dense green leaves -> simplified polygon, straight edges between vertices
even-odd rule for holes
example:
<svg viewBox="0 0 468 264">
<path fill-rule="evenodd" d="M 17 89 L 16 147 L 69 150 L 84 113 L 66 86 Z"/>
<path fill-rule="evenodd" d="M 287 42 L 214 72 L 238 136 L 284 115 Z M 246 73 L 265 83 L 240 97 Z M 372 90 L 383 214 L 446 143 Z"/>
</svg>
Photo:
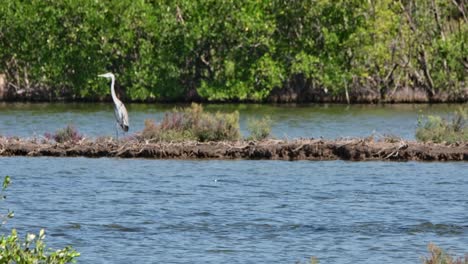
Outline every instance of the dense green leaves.
<svg viewBox="0 0 468 264">
<path fill-rule="evenodd" d="M 211 100 L 264 100 L 273 90 L 282 91 L 297 79 L 306 84 L 302 89 L 323 89 L 341 95 L 346 87 L 368 90 L 383 96 L 399 88 L 410 87 L 422 87 L 432 96 L 443 91 L 454 93 L 466 87 L 468 60 L 467 56 L 468 31 L 466 6 L 459 1 L 427 0 L 337 0 L 292 1 L 236 0 L 120 1 L 100 0 L 32 1 L 10 0 L 0 6 L 0 72 L 6 73 L 9 88 L 18 95 L 33 97 L 37 94 L 46 94 L 52 97 L 79 98 L 99 98 L 109 94 L 108 86 L 96 78 L 97 74 L 112 70 L 118 78 L 118 92 L 134 100 L 175 100 L 200 98 Z"/>
<path fill-rule="evenodd" d="M 20 264 L 33 263 L 61 264 L 70 263 L 75 263 L 80 254 L 71 247 L 66 247 L 62 249 L 54 251 L 47 249 L 44 241 L 45 237 L 45 233 L 44 229 L 41 229 L 38 235 L 32 234 L 27 234 L 24 240 L 19 239 L 16 229 L 12 229 L 11 234 L 7 236 L 0 236 L 0 263 L 16 263 Z"/>
</svg>

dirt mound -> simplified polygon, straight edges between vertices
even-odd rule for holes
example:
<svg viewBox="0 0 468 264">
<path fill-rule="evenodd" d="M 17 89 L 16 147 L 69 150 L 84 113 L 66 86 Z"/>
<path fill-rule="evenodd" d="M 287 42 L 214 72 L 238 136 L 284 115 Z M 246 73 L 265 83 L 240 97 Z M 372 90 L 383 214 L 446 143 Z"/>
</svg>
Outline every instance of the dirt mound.
<svg viewBox="0 0 468 264">
<path fill-rule="evenodd" d="M 211 142 L 155 143 L 134 141 L 118 142 L 112 140 L 104 141 L 96 141 L 84 140 L 77 142 L 56 143 L 48 141 L 4 138 L 0 138 L 0 156 L 21 156 L 98 157 L 143 158 L 166 159 L 242 159 L 295 160 L 338 160 L 336 159 L 359 161 L 371 160 L 420 161 L 468 161 L 468 143 L 448 145 L 412 142 L 393 142 L 377 141 L 366 139 L 344 139 L 340 140 L 304 139 L 287 141 L 283 140 L 220 142 Z"/>
</svg>

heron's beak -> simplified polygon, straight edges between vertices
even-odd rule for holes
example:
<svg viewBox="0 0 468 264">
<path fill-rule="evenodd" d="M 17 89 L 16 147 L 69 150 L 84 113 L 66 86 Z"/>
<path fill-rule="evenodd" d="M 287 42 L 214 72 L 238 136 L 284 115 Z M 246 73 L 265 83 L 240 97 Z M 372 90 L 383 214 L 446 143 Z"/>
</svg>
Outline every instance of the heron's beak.
<svg viewBox="0 0 468 264">
<path fill-rule="evenodd" d="M 99 77 L 105 77 L 105 74 L 101 74 L 99 75 L 97 76 Z"/>
</svg>

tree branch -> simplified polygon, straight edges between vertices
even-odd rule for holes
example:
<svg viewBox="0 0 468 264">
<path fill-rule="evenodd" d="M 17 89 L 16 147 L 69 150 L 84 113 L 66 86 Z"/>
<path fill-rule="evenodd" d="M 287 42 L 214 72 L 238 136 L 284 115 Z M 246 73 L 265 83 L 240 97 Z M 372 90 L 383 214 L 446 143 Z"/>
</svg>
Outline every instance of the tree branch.
<svg viewBox="0 0 468 264">
<path fill-rule="evenodd" d="M 452 0 L 452 2 L 458 9 L 461 13 L 466 24 L 467 22 L 468 24 L 468 20 L 465 9 L 463 2 L 463 0 L 459 5 L 456 0 Z"/>
</svg>

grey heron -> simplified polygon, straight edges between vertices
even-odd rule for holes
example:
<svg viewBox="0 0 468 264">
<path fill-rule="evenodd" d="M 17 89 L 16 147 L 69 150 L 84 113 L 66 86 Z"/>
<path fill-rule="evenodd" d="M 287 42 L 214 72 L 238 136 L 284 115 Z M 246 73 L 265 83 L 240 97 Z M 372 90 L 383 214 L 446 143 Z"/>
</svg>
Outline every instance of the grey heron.
<svg viewBox="0 0 468 264">
<path fill-rule="evenodd" d="M 98 75 L 100 77 L 110 78 L 111 80 L 111 94 L 114 104 L 114 112 L 116 120 L 118 126 L 120 126 L 123 131 L 126 132 L 129 130 L 129 120 L 127 111 L 123 103 L 117 98 L 114 87 L 115 82 L 115 78 L 114 74 L 109 72 L 104 74 Z M 118 137 L 118 129 L 117 132 L 117 139 Z"/>
</svg>

